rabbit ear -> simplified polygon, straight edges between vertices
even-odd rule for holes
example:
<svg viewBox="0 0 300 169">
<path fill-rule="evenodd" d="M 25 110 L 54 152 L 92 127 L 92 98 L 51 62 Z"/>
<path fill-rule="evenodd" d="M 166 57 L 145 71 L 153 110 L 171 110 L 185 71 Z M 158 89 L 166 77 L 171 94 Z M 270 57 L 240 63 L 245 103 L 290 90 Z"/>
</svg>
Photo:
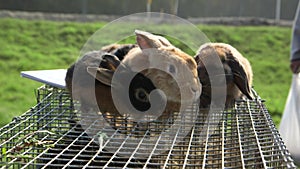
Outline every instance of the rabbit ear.
<svg viewBox="0 0 300 169">
<path fill-rule="evenodd" d="M 197 64 L 200 62 L 200 55 L 198 53 L 194 58 Z"/>
<path fill-rule="evenodd" d="M 87 72 L 96 79 L 100 82 L 106 85 L 111 86 L 112 76 L 113 78 L 114 71 L 108 69 L 96 67 L 87 67 Z"/>
<path fill-rule="evenodd" d="M 103 61 L 106 63 L 107 68 L 97 67 L 87 67 L 87 72 L 100 82 L 106 85 L 111 86 L 112 81 L 112 77 L 113 77 L 115 71 L 120 64 L 120 60 L 114 55 L 109 54 L 107 53 L 102 56 Z"/>
<path fill-rule="evenodd" d="M 229 65 L 233 74 L 233 80 L 234 82 L 244 95 L 245 94 L 248 98 L 248 99 L 252 99 L 251 89 L 249 85 L 249 80 L 246 73 L 244 68 L 243 67 L 236 58 L 232 57 L 230 57 L 228 61 L 228 65 Z"/>
<path fill-rule="evenodd" d="M 141 49 L 158 48 L 165 46 L 165 47 L 172 46 L 170 42 L 165 38 L 161 36 L 154 35 L 148 32 L 137 30 L 135 30 L 135 33 L 137 37 L 136 39 L 137 43 Z"/>
<path fill-rule="evenodd" d="M 114 55 L 108 54 L 106 54 L 102 56 L 103 61 L 104 61 L 106 62 L 109 69 L 114 71 L 114 70 L 118 69 L 117 68 L 120 64 L 120 60 Z"/>
</svg>

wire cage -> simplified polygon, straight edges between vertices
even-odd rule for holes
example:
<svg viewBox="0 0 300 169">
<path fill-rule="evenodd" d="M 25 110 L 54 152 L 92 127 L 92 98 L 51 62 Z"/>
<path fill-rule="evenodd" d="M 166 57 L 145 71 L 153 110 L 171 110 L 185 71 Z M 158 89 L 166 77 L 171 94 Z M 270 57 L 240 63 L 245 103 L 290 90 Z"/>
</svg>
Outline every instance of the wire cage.
<svg viewBox="0 0 300 169">
<path fill-rule="evenodd" d="M 254 100 L 237 100 L 234 108 L 213 114 L 218 118 L 214 118 L 208 123 L 216 123 L 215 127 L 211 128 L 204 125 L 207 114 L 199 113 L 187 135 L 181 137 L 182 128 L 178 128 L 174 136 L 174 140 L 181 140 L 177 142 L 173 141 L 168 148 L 164 149 L 164 143 L 171 141 L 160 135 L 155 143 L 148 140 L 157 131 L 150 127 L 140 134 L 134 134 L 139 128 L 132 126 L 121 131 L 123 127 L 115 128 L 103 128 L 102 135 L 98 133 L 97 137 L 90 137 L 90 132 L 99 127 L 96 118 L 91 123 L 79 123 L 80 119 L 80 112 L 73 107 L 80 103 L 73 102 L 65 90 L 46 85 L 37 89 L 37 104 L 21 116 L 14 118 L 12 122 L 0 129 L 0 168 L 7 168 L 296 168 L 291 157 L 282 140 L 262 100 L 258 97 Z M 120 138 L 121 134 L 126 137 Z M 87 124 L 89 126 L 81 126 Z M 131 139 L 133 137 L 139 139 Z M 138 140 L 135 144 L 134 140 Z"/>
</svg>

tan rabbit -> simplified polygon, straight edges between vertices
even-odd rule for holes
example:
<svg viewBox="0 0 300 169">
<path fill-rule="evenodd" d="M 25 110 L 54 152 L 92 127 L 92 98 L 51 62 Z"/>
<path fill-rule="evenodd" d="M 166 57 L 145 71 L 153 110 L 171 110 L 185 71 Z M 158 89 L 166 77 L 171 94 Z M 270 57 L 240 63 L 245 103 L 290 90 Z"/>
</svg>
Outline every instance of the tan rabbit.
<svg viewBox="0 0 300 169">
<path fill-rule="evenodd" d="M 135 32 L 136 36 L 136 40 L 139 48 L 134 48 L 131 50 L 129 52 L 122 62 L 123 64 L 128 66 L 134 71 L 140 72 L 150 79 L 157 88 L 162 90 L 170 101 L 185 105 L 185 103 L 190 103 L 198 99 L 200 95 L 201 91 L 201 84 L 199 81 L 197 71 L 197 66 L 195 61 L 192 56 L 190 56 L 174 46 L 165 38 L 161 36 L 154 35 L 150 33 L 142 31 L 136 30 Z"/>
<path fill-rule="evenodd" d="M 207 107 L 213 102 L 211 99 L 211 90 L 217 90 L 217 95 L 220 95 L 226 93 L 226 98 L 225 107 L 231 107 L 236 99 L 242 98 L 242 96 L 246 96 L 249 100 L 253 98 L 251 91 L 253 76 L 252 68 L 249 62 L 246 58 L 242 56 L 240 52 L 230 45 L 223 43 L 206 43 L 200 47 L 195 58 L 198 65 L 198 70 L 199 78 L 203 86 L 201 95 L 200 100 L 200 107 Z M 207 69 L 213 70 L 220 66 L 215 62 L 209 59 L 217 55 L 222 63 L 225 75 L 224 75 L 226 82 L 222 83 L 227 85 L 225 91 L 218 91 L 219 87 L 214 85 L 213 89 L 211 85 L 211 80 L 216 80 L 217 78 L 209 75 Z M 206 65 L 203 64 L 206 63 Z"/>
</svg>

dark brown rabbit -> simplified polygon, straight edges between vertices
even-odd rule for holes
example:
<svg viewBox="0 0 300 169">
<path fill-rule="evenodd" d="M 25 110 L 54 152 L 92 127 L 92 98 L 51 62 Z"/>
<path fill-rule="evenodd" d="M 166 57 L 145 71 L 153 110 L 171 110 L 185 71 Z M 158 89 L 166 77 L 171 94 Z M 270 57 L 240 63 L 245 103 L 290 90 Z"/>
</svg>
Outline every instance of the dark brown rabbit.
<svg viewBox="0 0 300 169">
<path fill-rule="evenodd" d="M 113 128 L 118 128 L 125 124 L 126 117 L 123 112 L 130 114 L 134 112 L 142 113 L 148 110 L 156 111 L 165 105 L 160 105 L 166 102 L 168 109 L 156 117 L 160 116 L 160 120 L 164 118 L 169 119 L 165 116 L 170 114 L 175 107 L 170 103 L 167 103 L 166 98 L 158 93 L 152 94 L 151 97 L 155 97 L 155 104 L 150 104 L 150 93 L 156 89 L 152 81 L 140 73 L 133 72 L 129 69 L 120 64 L 120 60 L 114 55 L 100 51 L 93 51 L 87 53 L 67 70 L 66 78 L 65 78 L 67 90 L 69 91 L 74 99 L 79 101 L 81 105 L 80 109 L 83 113 L 87 113 L 91 111 L 99 112 Z M 113 83 L 112 80 L 114 74 L 117 68 L 122 69 L 117 72 L 121 78 Z M 120 98 L 114 100 L 112 94 L 112 88 L 116 90 L 120 94 Z M 123 86 L 123 82 L 126 81 L 128 76 L 133 76 L 130 83 L 129 87 Z M 127 120 L 128 126 L 134 127 L 134 123 L 139 121 L 127 119 Z M 118 109 L 115 104 L 116 102 L 122 105 Z"/>
<path fill-rule="evenodd" d="M 225 107 L 231 107 L 236 99 L 243 98 L 241 97 L 245 96 L 249 99 L 253 98 L 251 91 L 253 75 L 252 69 L 250 64 L 248 60 L 244 57 L 235 48 L 230 45 L 222 43 L 207 43 L 200 47 L 195 58 L 198 66 L 197 67 L 199 78 L 203 86 L 201 95 L 200 100 L 200 107 L 207 107 L 211 104 L 214 104 L 214 102 L 211 97 L 212 97 L 212 90 L 216 90 L 217 96 L 225 93 L 226 95 Z M 222 91 L 222 86 L 219 86 L 217 81 L 213 87 L 211 84 L 212 80 L 216 81 L 222 79 L 220 75 L 209 75 L 207 69 L 214 70 L 221 65 L 216 62 L 209 59 L 216 55 L 220 60 L 224 70 L 224 77 L 225 82 L 219 82 L 219 84 L 226 84 L 225 91 Z"/>
</svg>

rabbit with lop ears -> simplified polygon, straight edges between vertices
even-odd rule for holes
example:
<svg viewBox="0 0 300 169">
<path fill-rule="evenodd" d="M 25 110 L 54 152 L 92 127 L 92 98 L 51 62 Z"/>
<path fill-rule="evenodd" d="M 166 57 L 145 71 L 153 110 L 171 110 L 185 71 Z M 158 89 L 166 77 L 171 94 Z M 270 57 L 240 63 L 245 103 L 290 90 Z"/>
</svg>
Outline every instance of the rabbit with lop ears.
<svg viewBox="0 0 300 169">
<path fill-rule="evenodd" d="M 80 101 L 81 105 L 80 109 L 84 112 L 89 112 L 92 108 L 96 110 L 98 105 L 101 107 L 101 111 L 106 112 L 116 112 L 116 110 L 111 101 L 112 101 L 110 91 L 110 87 L 107 85 L 98 81 L 95 81 L 95 78 L 89 74 L 88 70 L 87 72 L 88 67 L 99 67 L 107 69 L 114 69 L 115 65 L 108 63 L 107 57 L 113 57 L 117 60 L 115 56 L 109 54 L 102 51 L 93 51 L 87 53 L 75 63 L 67 69 L 67 73 L 65 79 L 67 89 L 70 93 L 73 99 Z M 94 93 L 99 93 L 103 97 L 96 98 L 97 102 L 94 97 L 98 95 Z"/>
<path fill-rule="evenodd" d="M 200 100 L 200 107 L 207 108 L 213 102 L 211 99 L 211 92 L 212 88 L 210 79 L 211 81 L 215 77 L 209 77 L 207 70 L 207 66 L 211 66 L 212 70 L 215 66 L 219 66 L 215 63 L 210 63 L 208 60 L 208 64 L 205 66 L 201 59 L 212 57 L 213 55 L 217 55 L 220 59 L 223 66 L 227 86 L 225 107 L 227 108 L 233 106 L 235 99 L 239 99 L 245 96 L 249 99 L 253 98 L 251 91 L 253 76 L 252 68 L 248 60 L 244 57 L 242 55 L 237 49 L 228 44 L 222 43 L 206 43 L 200 47 L 195 58 L 198 66 L 198 70 L 199 78 L 203 86 L 201 95 Z M 218 87 L 214 87 L 213 90 L 218 90 Z M 224 93 L 224 91 L 216 91 L 220 93 Z"/>
<path fill-rule="evenodd" d="M 67 89 L 75 100 L 79 100 L 81 104 L 80 110 L 84 113 L 90 112 L 90 110 L 99 110 L 106 120 L 113 128 L 118 128 L 126 123 L 121 121 L 125 119 L 119 112 L 114 103 L 111 91 L 111 87 L 115 87 L 120 92 L 127 93 L 123 95 L 129 95 L 130 100 L 130 104 L 122 104 L 121 109 L 127 112 L 133 111 L 131 109 L 136 109 L 140 111 L 145 111 L 150 108 L 149 94 L 156 89 L 151 80 L 140 73 L 136 73 L 131 82 L 129 88 L 127 88 L 120 82 L 117 86 L 112 84 L 111 80 L 115 71 L 121 62 L 115 55 L 101 51 L 93 51 L 87 53 L 75 63 L 68 68 L 65 80 Z M 165 103 L 165 97 L 156 94 L 157 103 Z M 128 74 L 131 74 L 130 69 L 124 68 L 120 76 L 127 77 Z M 119 98 L 123 100 L 128 98 Z M 153 107 L 157 106 L 162 107 L 158 104 Z"/>
<path fill-rule="evenodd" d="M 163 91 L 166 96 L 168 101 L 178 104 L 181 104 L 182 108 L 189 104 L 198 100 L 201 92 L 201 84 L 198 78 L 196 62 L 192 56 L 190 56 L 174 46 L 165 38 L 161 36 L 156 35 L 143 31 L 137 30 L 135 31 L 138 48 L 134 48 L 129 51 L 127 55 L 122 62 L 136 72 L 140 72 L 151 80 L 156 87 L 157 88 Z"/>
</svg>

